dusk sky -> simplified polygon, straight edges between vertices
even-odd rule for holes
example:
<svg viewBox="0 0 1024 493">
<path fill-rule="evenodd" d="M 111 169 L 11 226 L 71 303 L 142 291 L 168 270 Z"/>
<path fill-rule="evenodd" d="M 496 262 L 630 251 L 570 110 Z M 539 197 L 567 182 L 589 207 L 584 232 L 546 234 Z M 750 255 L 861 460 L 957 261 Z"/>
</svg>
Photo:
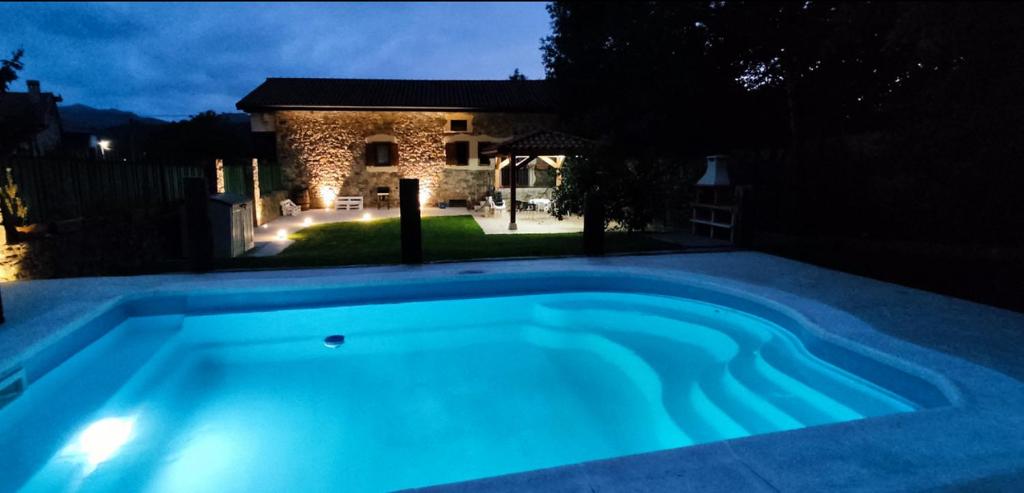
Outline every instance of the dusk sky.
<svg viewBox="0 0 1024 493">
<path fill-rule="evenodd" d="M 544 3 L 294 4 L 4 4 L 0 5 L 0 52 L 4 58 L 19 47 L 25 48 L 25 68 L 11 90 L 24 91 L 25 79 L 40 79 L 43 89 L 63 95 L 65 104 L 81 103 L 100 108 L 115 108 L 168 119 L 180 119 L 204 110 L 234 112 L 234 103 L 267 77 L 344 77 L 363 78 L 504 79 L 517 67 L 530 78 L 543 78 L 539 40 L 551 31 Z"/>
</svg>

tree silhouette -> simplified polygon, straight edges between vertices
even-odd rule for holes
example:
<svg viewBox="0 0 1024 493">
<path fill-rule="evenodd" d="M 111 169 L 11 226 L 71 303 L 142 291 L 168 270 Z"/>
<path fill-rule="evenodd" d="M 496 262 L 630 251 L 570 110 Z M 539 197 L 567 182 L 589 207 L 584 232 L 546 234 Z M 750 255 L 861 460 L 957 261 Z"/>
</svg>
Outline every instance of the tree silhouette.
<svg viewBox="0 0 1024 493">
<path fill-rule="evenodd" d="M 617 204 L 630 213 L 664 206 L 661 197 L 685 200 L 686 191 L 678 186 L 683 170 L 652 182 L 632 179 L 667 161 L 684 168 L 709 153 L 737 154 L 738 177 L 756 185 L 758 228 L 800 235 L 819 234 L 944 241 L 1024 243 L 1024 194 L 1014 191 L 1024 179 L 1018 158 L 1024 151 L 1024 56 L 1024 37 L 1017 32 L 1024 23 L 1024 4 L 1007 2 L 736 2 L 550 3 L 553 31 L 542 47 L 548 78 L 558 85 L 563 121 L 571 131 L 608 142 L 607 176 L 614 184 L 636 183 L 643 192 L 621 186 Z M 626 215 L 609 206 L 609 215 Z"/>
<path fill-rule="evenodd" d="M 0 93 L 6 92 L 11 82 L 17 80 L 19 71 L 23 69 L 24 65 L 21 60 L 24 54 L 24 50 L 20 48 L 13 52 L 10 58 L 0 60 Z"/>
<path fill-rule="evenodd" d="M 231 122 L 228 117 L 210 110 L 197 114 L 189 119 L 162 125 L 151 132 L 144 146 L 144 152 L 148 157 L 162 158 L 212 159 L 250 156 L 252 152 L 250 132 L 247 123 Z"/>
</svg>

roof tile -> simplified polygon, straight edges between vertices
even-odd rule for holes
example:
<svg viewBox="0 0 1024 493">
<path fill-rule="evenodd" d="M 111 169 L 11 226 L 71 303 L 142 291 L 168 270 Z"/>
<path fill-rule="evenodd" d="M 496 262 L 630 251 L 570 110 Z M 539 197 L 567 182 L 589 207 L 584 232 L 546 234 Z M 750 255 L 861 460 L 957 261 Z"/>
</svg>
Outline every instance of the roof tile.
<svg viewBox="0 0 1024 493">
<path fill-rule="evenodd" d="M 435 109 L 459 109 L 483 111 L 550 112 L 555 109 L 553 93 L 549 82 L 542 80 L 514 81 L 510 80 L 434 80 L 269 78 L 235 105 L 239 109 L 249 112 L 277 108 L 330 108 L 345 109 L 368 108 Z"/>
<path fill-rule="evenodd" d="M 551 130 L 540 130 L 509 140 L 498 145 L 491 153 L 525 155 L 554 155 L 571 154 L 588 150 L 598 146 L 597 142 L 580 137 Z"/>
</svg>

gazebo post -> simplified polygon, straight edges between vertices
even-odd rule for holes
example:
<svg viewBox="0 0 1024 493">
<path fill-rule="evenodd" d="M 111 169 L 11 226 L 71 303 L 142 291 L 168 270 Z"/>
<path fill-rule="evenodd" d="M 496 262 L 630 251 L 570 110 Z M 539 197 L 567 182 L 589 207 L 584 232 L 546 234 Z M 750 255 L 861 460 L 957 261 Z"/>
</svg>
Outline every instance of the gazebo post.
<svg viewBox="0 0 1024 493">
<path fill-rule="evenodd" d="M 510 196 L 509 200 L 510 216 L 509 230 L 513 231 L 517 230 L 516 218 L 517 208 L 516 198 L 517 182 L 516 155 L 510 153 L 509 169 L 510 167 Z"/>
</svg>

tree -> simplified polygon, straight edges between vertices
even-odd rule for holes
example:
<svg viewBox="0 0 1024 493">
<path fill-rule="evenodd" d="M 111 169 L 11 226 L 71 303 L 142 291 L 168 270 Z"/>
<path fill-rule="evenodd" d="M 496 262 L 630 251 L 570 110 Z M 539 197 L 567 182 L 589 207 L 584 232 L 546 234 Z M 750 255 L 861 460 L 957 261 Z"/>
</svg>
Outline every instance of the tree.
<svg viewBox="0 0 1024 493">
<path fill-rule="evenodd" d="M 521 73 L 519 69 L 515 68 L 512 74 L 508 75 L 508 80 L 519 81 L 526 80 L 528 79 L 526 75 Z"/>
<path fill-rule="evenodd" d="M 10 217 L 15 226 L 25 224 L 28 217 L 28 207 L 24 203 L 19 195 L 19 189 L 14 179 L 11 168 L 5 169 L 5 179 L 2 185 L 0 185 L 0 198 L 5 211 L 10 211 Z M 5 225 L 8 222 L 5 217 Z"/>
<path fill-rule="evenodd" d="M 26 129 L 22 121 L 5 120 L 0 122 L 0 157 L 7 155 L 14 150 L 15 145 L 23 136 Z M 24 68 L 24 64 L 22 60 L 24 54 L 24 50 L 20 48 L 13 52 L 10 58 L 6 59 L 0 60 L 0 95 L 7 92 L 9 85 L 18 78 L 18 72 Z"/>
<path fill-rule="evenodd" d="M 712 55 L 714 46 L 708 44 L 702 3 L 631 3 L 556 2 L 548 6 L 554 30 L 541 46 L 548 77 L 556 86 L 562 121 L 570 132 L 606 142 L 598 173 L 608 180 L 603 193 L 608 219 L 633 230 L 643 229 L 666 208 L 666 200 L 676 194 L 679 174 L 686 174 L 694 157 L 719 151 L 731 135 L 745 132 L 745 125 L 735 117 L 733 109 L 744 96 Z M 587 193 L 583 187 L 572 187 L 563 180 L 564 193 Z M 580 203 L 582 197 L 561 203 Z"/>
<path fill-rule="evenodd" d="M 710 22 L 739 83 L 751 93 L 760 93 L 784 103 L 787 138 L 785 165 L 778 171 L 788 202 L 782 210 L 789 232 L 822 232 L 831 224 L 833 234 L 864 234 L 951 238 L 964 230 L 977 239 L 979 226 L 964 214 L 980 213 L 979 202 L 996 202 L 1019 196 L 1006 186 L 1019 171 L 1007 164 L 1020 152 L 1021 98 L 1013 87 L 1024 83 L 1018 53 L 1024 46 L 1015 31 L 1024 19 L 1024 8 L 1019 4 L 991 2 L 920 3 L 902 2 L 726 2 L 718 7 Z M 985 214 L 1002 216 L 990 236 L 1016 229 L 1005 224 L 1021 224 L 1020 208 L 989 204 Z"/>
<path fill-rule="evenodd" d="M 11 82 L 17 80 L 19 71 L 22 70 L 24 66 L 21 60 L 24 54 L 24 50 L 20 48 L 13 52 L 10 58 L 0 60 L 0 93 L 6 92 Z"/>
<path fill-rule="evenodd" d="M 27 209 L 17 195 L 17 187 L 14 183 L 9 169 L 6 174 L 6 181 L 0 191 L 0 214 L 2 218 L 7 240 L 10 244 L 20 241 L 20 235 L 16 228 L 18 222 L 23 222 L 27 214 Z M 24 50 L 20 48 L 13 52 L 11 58 L 0 60 L 0 96 L 7 91 L 10 83 L 17 80 L 19 71 L 23 69 L 24 65 L 22 61 Z M 0 125 L 0 157 L 5 156 L 14 149 L 24 130 L 22 122 L 14 121 L 2 121 Z"/>
<path fill-rule="evenodd" d="M 251 156 L 252 152 L 251 137 L 247 122 L 232 122 L 227 115 L 206 111 L 193 116 L 189 119 L 171 123 L 158 127 L 151 132 L 145 145 L 145 154 L 151 158 L 167 158 L 210 159 Z"/>
<path fill-rule="evenodd" d="M 790 1 L 737 2 L 639 3 L 555 2 L 549 5 L 553 30 L 542 46 L 548 79 L 559 85 L 562 119 L 573 132 L 607 141 L 610 154 L 602 164 L 614 191 L 608 197 L 610 218 L 643 222 L 645 208 L 658 206 L 659 197 L 686 197 L 686 185 L 678 183 L 704 154 L 724 152 L 746 156 L 738 161 L 757 190 L 759 227 L 799 234 L 869 235 L 949 241 L 953 239 L 1024 242 L 1024 195 L 1013 190 L 1024 178 L 1018 163 L 1024 146 L 1024 100 L 1018 88 L 1024 86 L 1024 39 L 1017 32 L 1024 21 L 1024 4 L 995 2 L 844 2 Z M 663 178 L 647 183 L 637 177 L 660 174 Z M 1000 219 L 977 224 L 980 216 Z"/>
<path fill-rule="evenodd" d="M 27 214 L 27 209 L 17 195 L 17 187 L 14 182 L 9 169 L 6 174 L 6 182 L 0 190 L 2 197 L 0 201 L 0 215 L 2 217 L 7 240 L 11 244 L 19 241 L 20 236 L 16 228 L 18 222 L 23 222 Z M 21 60 L 24 54 L 24 50 L 20 48 L 13 52 L 10 58 L 0 60 L 0 95 L 6 92 L 11 82 L 17 80 L 19 71 L 25 66 Z M 20 135 L 18 122 L 1 122 L 0 127 L 0 156 L 6 156 L 17 140 Z"/>
</svg>

